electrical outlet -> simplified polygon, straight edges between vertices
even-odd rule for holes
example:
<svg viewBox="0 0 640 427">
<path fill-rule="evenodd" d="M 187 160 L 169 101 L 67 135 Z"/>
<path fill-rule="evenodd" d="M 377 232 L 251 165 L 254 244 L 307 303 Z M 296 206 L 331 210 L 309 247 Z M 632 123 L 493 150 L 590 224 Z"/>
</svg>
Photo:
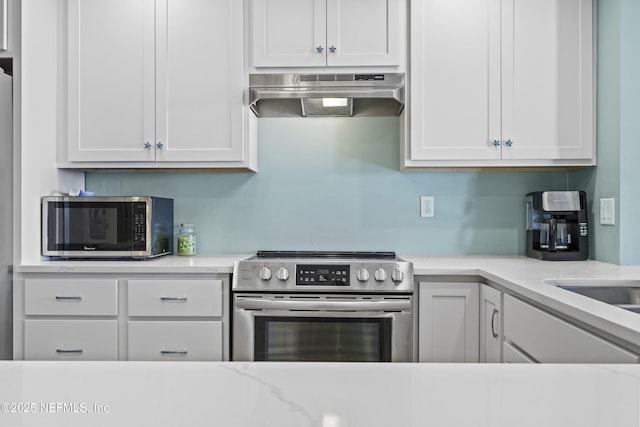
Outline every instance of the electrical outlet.
<svg viewBox="0 0 640 427">
<path fill-rule="evenodd" d="M 420 217 L 434 217 L 434 196 L 420 196 Z"/>
</svg>

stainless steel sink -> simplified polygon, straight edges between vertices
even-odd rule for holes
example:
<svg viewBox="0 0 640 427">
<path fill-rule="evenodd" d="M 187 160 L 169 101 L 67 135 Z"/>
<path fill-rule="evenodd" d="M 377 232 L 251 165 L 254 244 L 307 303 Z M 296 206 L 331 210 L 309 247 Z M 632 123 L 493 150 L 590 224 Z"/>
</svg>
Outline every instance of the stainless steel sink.
<svg viewBox="0 0 640 427">
<path fill-rule="evenodd" d="M 566 290 L 615 306 L 640 314 L 640 281 L 635 280 L 615 279 L 550 279 L 545 282 Z"/>
<path fill-rule="evenodd" d="M 613 305 L 640 305 L 640 287 L 636 288 L 632 287 L 606 286 L 558 286 L 561 288 Z"/>
</svg>

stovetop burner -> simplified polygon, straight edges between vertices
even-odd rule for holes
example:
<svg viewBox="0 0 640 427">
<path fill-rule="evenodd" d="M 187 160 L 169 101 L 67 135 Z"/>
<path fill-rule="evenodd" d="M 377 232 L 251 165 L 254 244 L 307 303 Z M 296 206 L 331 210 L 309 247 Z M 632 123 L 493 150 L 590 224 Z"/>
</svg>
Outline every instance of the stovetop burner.
<svg viewBox="0 0 640 427">
<path fill-rule="evenodd" d="M 355 259 L 378 260 L 393 260 L 397 258 L 395 252 L 348 251 L 284 251 L 262 250 L 257 252 L 256 258 L 265 259 L 288 258 L 320 258 L 343 259 Z"/>
</svg>

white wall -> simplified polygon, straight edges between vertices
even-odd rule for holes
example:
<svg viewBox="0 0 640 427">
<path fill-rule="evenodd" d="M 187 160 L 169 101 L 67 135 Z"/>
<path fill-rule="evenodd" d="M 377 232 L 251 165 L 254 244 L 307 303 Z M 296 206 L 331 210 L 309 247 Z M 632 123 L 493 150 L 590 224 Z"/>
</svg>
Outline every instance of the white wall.
<svg viewBox="0 0 640 427">
<path fill-rule="evenodd" d="M 21 195 L 19 221 L 21 247 L 20 256 L 16 263 L 32 262 L 40 259 L 40 197 L 60 191 L 66 192 L 71 188 L 84 188 L 84 173 L 60 170 L 56 168 L 57 144 L 58 138 L 65 138 L 66 132 L 63 111 L 65 104 L 63 79 L 65 51 L 64 15 L 66 2 L 62 0 L 28 0 L 22 2 L 22 56 L 21 79 L 21 127 L 20 174 L 19 190 Z"/>
</svg>

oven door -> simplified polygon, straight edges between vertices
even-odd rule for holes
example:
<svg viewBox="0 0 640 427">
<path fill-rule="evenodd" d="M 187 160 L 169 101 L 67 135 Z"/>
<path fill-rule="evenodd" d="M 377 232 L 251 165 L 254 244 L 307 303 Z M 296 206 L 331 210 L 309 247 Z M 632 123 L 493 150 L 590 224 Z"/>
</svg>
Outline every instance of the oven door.
<svg viewBox="0 0 640 427">
<path fill-rule="evenodd" d="M 412 327 L 412 296 L 354 295 L 248 294 L 234 294 L 232 361 L 306 361 L 413 362 Z"/>
</svg>

